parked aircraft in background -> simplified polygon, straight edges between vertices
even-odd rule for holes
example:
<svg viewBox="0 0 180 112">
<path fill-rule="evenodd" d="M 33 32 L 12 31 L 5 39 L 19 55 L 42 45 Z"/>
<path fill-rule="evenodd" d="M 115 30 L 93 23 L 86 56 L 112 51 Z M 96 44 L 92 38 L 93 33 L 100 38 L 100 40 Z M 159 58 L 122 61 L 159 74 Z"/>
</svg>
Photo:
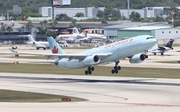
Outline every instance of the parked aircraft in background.
<svg viewBox="0 0 180 112">
<path fill-rule="evenodd" d="M 171 50 L 173 50 L 172 43 L 173 45 L 174 39 L 170 39 L 166 45 L 164 46 L 158 46 L 157 44 L 147 51 L 155 54 L 153 55 L 156 55 L 156 53 L 161 53 L 161 55 L 164 55 L 164 52 Z"/>
<path fill-rule="evenodd" d="M 121 66 L 118 66 L 119 62 L 119 60 L 123 59 L 127 57 L 129 58 L 129 62 L 132 63 L 139 63 L 144 61 L 144 60 L 149 57 L 145 54 L 143 52 L 149 49 L 155 45 L 156 44 L 156 40 L 153 36 L 147 35 L 143 35 L 135 37 L 134 37 L 124 40 L 116 42 L 106 45 L 95 48 L 76 54 L 66 54 L 51 36 L 47 38 L 48 41 L 53 54 L 40 53 L 36 53 L 28 52 L 30 53 L 24 52 L 18 52 L 10 48 L 11 51 L 17 54 L 37 55 L 43 56 L 49 58 L 53 58 L 55 59 L 54 64 L 65 68 L 74 69 L 86 68 L 87 66 L 87 70 L 85 70 L 85 74 L 91 74 L 94 70 L 94 66 L 96 65 L 108 63 L 113 62 L 115 62 L 115 65 L 111 71 L 112 74 L 117 73 L 121 68 Z"/>
<path fill-rule="evenodd" d="M 51 48 L 49 47 L 49 43 L 48 42 L 36 41 L 34 40 L 33 36 L 29 34 L 30 35 L 19 35 L 22 36 L 27 36 L 29 40 L 30 41 L 26 43 L 29 45 L 33 45 L 32 46 L 36 47 L 37 50 L 40 50 L 38 49 L 43 48 L 45 51 L 47 48 Z"/>
<path fill-rule="evenodd" d="M 77 36 L 76 39 L 78 39 L 82 41 L 83 40 L 89 41 L 87 40 L 91 41 L 93 40 L 100 41 L 106 41 L 107 40 L 106 36 L 98 34 L 92 34 L 88 33 L 88 29 L 85 29 L 82 33 Z M 77 30 L 78 33 L 77 27 L 75 30 Z"/>
<path fill-rule="evenodd" d="M 97 40 L 97 41 L 101 40 L 102 41 L 106 41 L 106 37 L 104 35 L 94 34 L 90 34 L 89 35 L 88 30 L 84 30 L 83 33 L 80 34 L 77 28 L 73 28 L 73 34 L 63 35 L 61 35 L 57 36 L 57 39 L 64 40 L 68 42 L 69 40 L 69 42 L 73 42 L 88 41 Z"/>
<path fill-rule="evenodd" d="M 73 28 L 73 33 L 72 34 L 62 35 L 58 35 L 56 39 L 59 41 L 63 40 L 69 42 L 74 42 L 76 37 L 79 35 L 78 29 L 77 28 Z M 77 30 L 76 31 L 76 29 L 77 29 Z"/>
<path fill-rule="evenodd" d="M 27 43 L 30 45 L 35 46 L 38 51 L 41 47 L 42 48 L 45 50 L 48 48 L 50 48 L 50 47 L 48 42 L 36 41 L 34 39 L 31 35 L 28 35 L 28 37 L 30 41 L 30 42 Z"/>
</svg>

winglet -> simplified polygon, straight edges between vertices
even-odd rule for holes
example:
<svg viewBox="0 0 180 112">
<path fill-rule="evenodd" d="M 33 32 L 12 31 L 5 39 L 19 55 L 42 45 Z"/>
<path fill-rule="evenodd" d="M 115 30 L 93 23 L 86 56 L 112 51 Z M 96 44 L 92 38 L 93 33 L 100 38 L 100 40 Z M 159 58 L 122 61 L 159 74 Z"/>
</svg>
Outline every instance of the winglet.
<svg viewBox="0 0 180 112">
<path fill-rule="evenodd" d="M 15 50 L 13 50 L 10 46 L 9 50 L 14 53 L 19 53 Z"/>
</svg>

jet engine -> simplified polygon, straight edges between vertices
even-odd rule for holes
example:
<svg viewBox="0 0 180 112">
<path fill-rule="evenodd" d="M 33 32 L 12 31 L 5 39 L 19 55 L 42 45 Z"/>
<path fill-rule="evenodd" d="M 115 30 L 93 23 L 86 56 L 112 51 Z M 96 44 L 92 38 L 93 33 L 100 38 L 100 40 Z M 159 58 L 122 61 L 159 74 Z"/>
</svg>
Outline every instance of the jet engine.
<svg viewBox="0 0 180 112">
<path fill-rule="evenodd" d="M 137 54 L 133 56 L 129 59 L 130 64 L 131 63 L 139 63 L 143 62 L 147 57 L 148 59 L 148 55 L 144 54 Z"/>
<path fill-rule="evenodd" d="M 84 65 L 91 65 L 98 64 L 100 61 L 100 57 L 97 55 L 94 55 L 86 57 L 83 61 Z"/>
</svg>

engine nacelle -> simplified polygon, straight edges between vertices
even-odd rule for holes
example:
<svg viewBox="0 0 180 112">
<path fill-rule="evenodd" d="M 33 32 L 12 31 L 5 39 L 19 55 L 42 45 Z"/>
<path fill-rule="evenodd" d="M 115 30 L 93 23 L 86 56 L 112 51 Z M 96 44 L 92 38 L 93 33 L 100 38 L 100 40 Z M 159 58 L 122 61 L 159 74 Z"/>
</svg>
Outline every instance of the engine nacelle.
<svg viewBox="0 0 180 112">
<path fill-rule="evenodd" d="M 100 57 L 97 55 L 94 55 L 86 57 L 83 61 L 84 65 L 91 65 L 98 64 L 100 61 Z"/>
<path fill-rule="evenodd" d="M 139 63 L 143 62 L 147 57 L 148 59 L 148 55 L 144 54 L 137 54 L 133 56 L 129 59 L 130 64 L 131 63 Z"/>
</svg>

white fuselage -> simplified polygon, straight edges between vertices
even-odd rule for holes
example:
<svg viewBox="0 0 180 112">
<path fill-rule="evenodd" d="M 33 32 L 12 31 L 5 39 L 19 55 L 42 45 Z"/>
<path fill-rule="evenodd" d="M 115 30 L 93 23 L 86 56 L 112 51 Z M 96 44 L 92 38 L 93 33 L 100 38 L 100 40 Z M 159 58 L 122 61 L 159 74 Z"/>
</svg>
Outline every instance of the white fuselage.
<svg viewBox="0 0 180 112">
<path fill-rule="evenodd" d="M 60 35 L 56 38 L 60 40 L 71 41 L 72 42 L 76 40 L 76 41 L 78 40 L 82 41 L 80 40 L 106 40 L 106 37 L 104 35 L 94 34 L 86 34 L 88 35 L 80 34 L 71 34 L 67 35 Z"/>
<path fill-rule="evenodd" d="M 76 39 L 85 40 L 106 40 L 107 38 L 103 35 L 95 34 L 91 34 L 87 33 L 86 35 L 81 33 L 82 34 L 77 35 Z"/>
<path fill-rule="evenodd" d="M 94 55 L 100 53 L 111 53 L 114 54 L 104 59 L 100 59 L 100 62 L 97 64 L 105 63 L 114 62 L 127 57 L 132 56 L 136 54 L 141 53 L 155 45 L 156 41 L 156 39 L 137 38 L 136 38 L 129 38 L 131 39 L 124 40 L 117 42 L 116 42 L 106 45 L 96 48 L 91 49 L 84 52 L 78 53 L 81 54 L 92 54 Z M 60 67 L 75 69 L 88 67 L 88 65 L 85 65 L 82 60 L 81 62 L 79 59 L 75 59 L 69 60 L 69 58 L 65 58 L 58 60 L 58 66 L 62 66 Z"/>
<path fill-rule="evenodd" d="M 63 40 L 73 42 L 77 35 L 75 34 L 69 34 L 67 35 L 61 35 L 57 36 L 58 41 L 59 40 Z"/>
<path fill-rule="evenodd" d="M 33 41 L 35 42 L 28 42 L 28 44 L 33 46 L 37 48 L 49 48 L 49 43 L 47 42 L 39 42 Z"/>
</svg>

